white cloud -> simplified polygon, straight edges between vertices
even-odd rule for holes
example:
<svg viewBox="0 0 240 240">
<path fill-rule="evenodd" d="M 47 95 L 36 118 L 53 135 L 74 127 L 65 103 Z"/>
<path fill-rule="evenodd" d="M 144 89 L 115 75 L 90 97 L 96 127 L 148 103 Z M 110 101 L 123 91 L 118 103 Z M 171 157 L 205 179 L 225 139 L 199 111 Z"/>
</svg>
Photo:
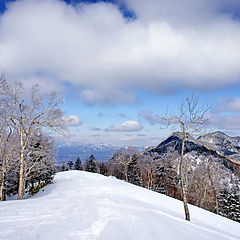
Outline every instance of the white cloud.
<svg viewBox="0 0 240 240">
<path fill-rule="evenodd" d="M 79 117 L 74 115 L 69 115 L 71 116 L 65 116 L 64 119 L 65 123 L 66 121 L 67 126 L 72 127 L 76 127 L 82 124 L 82 123 Z"/>
<path fill-rule="evenodd" d="M 218 112 L 223 112 L 227 111 L 234 112 L 240 112 L 240 98 L 238 97 L 234 97 L 236 98 L 230 98 L 222 99 L 220 104 L 217 106 L 216 106 L 214 110 Z"/>
<path fill-rule="evenodd" d="M 143 110 L 139 112 L 138 115 L 139 116 L 146 120 L 147 121 L 152 125 L 157 124 L 163 124 L 167 123 L 162 119 L 162 117 L 158 115 L 155 115 L 151 112 L 153 111 L 147 110 Z"/>
<path fill-rule="evenodd" d="M 158 144 L 163 140 L 164 140 L 161 135 L 161 137 L 154 136 L 156 137 L 150 136 L 127 136 L 96 134 L 84 135 L 80 134 L 82 135 L 72 135 L 61 137 L 63 136 L 58 136 L 56 137 L 57 141 L 58 142 L 64 145 L 73 145 L 81 143 L 92 144 L 107 144 L 111 143 L 112 145 L 120 147 L 131 146 L 140 146 L 142 147 L 147 145 L 148 146 L 153 146 Z"/>
<path fill-rule="evenodd" d="M 233 114 L 235 115 L 218 116 L 214 116 L 211 120 L 212 123 L 220 129 L 225 130 L 237 130 L 238 134 L 240 134 L 240 114 Z"/>
<path fill-rule="evenodd" d="M 144 128 L 143 127 L 140 123 L 136 121 L 129 120 L 127 121 L 126 121 L 118 125 L 111 126 L 105 129 L 105 131 L 112 132 L 129 132 L 140 131 Z"/>
<path fill-rule="evenodd" d="M 75 8 L 59 0 L 22 0 L 9 4 L 9 8 L 0 19 L 0 71 L 5 72 L 8 78 L 12 80 L 22 79 L 30 84 L 31 80 L 41 75 L 40 81 L 48 88 L 64 89 L 64 83 L 68 82 L 78 91 L 82 99 L 90 104 L 113 104 L 136 101 L 134 94 L 136 89 L 164 93 L 168 91 L 177 91 L 183 89 L 209 90 L 239 83 L 240 67 L 240 23 L 229 14 L 221 14 L 223 9 L 229 9 L 233 12 L 240 4 L 233 0 L 181 0 L 148 0 L 129 0 L 125 2 L 136 13 L 137 19 L 129 22 L 124 18 L 116 5 L 108 3 L 80 4 Z M 46 75 L 48 80 L 43 80 Z M 51 82 L 50 86 L 45 83 Z"/>
<path fill-rule="evenodd" d="M 128 93 L 117 90 L 111 89 L 105 90 L 107 89 L 101 90 L 102 89 L 93 90 L 87 89 L 89 90 L 83 90 L 80 95 L 85 102 L 91 105 L 95 104 L 114 105 L 120 103 L 124 103 L 129 102 L 133 103 L 137 101 L 136 100 L 134 96 Z"/>
<path fill-rule="evenodd" d="M 220 17 L 229 17 L 235 14 L 239 11 L 240 6 L 240 2 L 236 0 L 180 0 L 182 1 L 176 0 L 121 0 L 131 9 L 133 9 L 139 19 L 146 23 L 159 20 L 160 21 L 164 19 L 165 21 L 182 26 L 191 25 L 196 25 L 206 24 L 210 21 L 218 19 Z"/>
</svg>

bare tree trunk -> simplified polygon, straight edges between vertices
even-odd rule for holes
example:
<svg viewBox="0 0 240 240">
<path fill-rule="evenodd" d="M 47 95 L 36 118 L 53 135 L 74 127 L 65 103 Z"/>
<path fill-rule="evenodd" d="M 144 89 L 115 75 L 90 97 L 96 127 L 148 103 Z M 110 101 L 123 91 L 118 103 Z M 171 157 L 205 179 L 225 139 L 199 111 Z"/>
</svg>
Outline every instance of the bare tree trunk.
<svg viewBox="0 0 240 240">
<path fill-rule="evenodd" d="M 3 191 L 4 189 L 4 180 L 5 176 L 3 175 L 5 175 L 3 170 L 1 170 L 0 173 L 0 201 L 3 201 L 5 199 Z"/>
<path fill-rule="evenodd" d="M 129 182 L 128 177 L 128 165 L 129 164 L 125 165 L 124 169 L 125 177 L 125 181 L 128 182 Z"/>
<path fill-rule="evenodd" d="M 24 150 L 22 146 L 23 144 L 22 134 L 20 137 L 20 152 L 19 169 L 19 178 L 18 195 L 18 200 L 24 199 L 25 192 L 24 177 L 24 173 L 23 160 L 24 154 L 23 156 L 24 152 L 23 152 Z"/>
<path fill-rule="evenodd" d="M 190 215 L 187 203 L 187 198 L 185 188 L 185 175 L 183 169 L 183 160 L 184 150 L 185 144 L 186 134 L 187 133 L 183 132 L 182 141 L 182 145 L 179 168 L 180 174 L 180 182 L 182 194 L 184 208 L 185 214 L 185 220 L 191 221 L 190 220 Z"/>
<path fill-rule="evenodd" d="M 215 205 L 216 213 L 219 214 L 219 209 L 217 195 L 216 189 L 215 189 L 212 177 L 210 171 L 209 162 L 207 162 L 207 171 L 208 177 L 210 180 L 211 185 L 212 187 L 215 200 Z"/>
<path fill-rule="evenodd" d="M 206 200 L 207 193 L 208 183 L 207 181 L 205 188 L 204 187 L 204 192 L 203 197 L 200 203 L 200 207 L 203 208 L 204 208 L 204 202 L 206 207 L 207 198 Z"/>
<path fill-rule="evenodd" d="M 10 130 L 8 135 L 6 139 L 0 139 L 1 142 L 4 142 L 4 148 L 2 148 L 0 149 L 2 160 L 2 165 L 0 171 L 0 201 L 2 201 L 6 200 L 6 192 L 4 188 L 5 184 L 5 175 L 7 171 L 8 165 L 8 154 L 12 152 L 12 146 L 10 149 L 10 146 L 8 144 L 10 137 L 12 134 L 12 130 L 13 129 L 9 128 Z"/>
<path fill-rule="evenodd" d="M 153 182 L 153 174 L 151 170 L 149 171 L 148 172 L 148 189 L 151 190 L 152 190 Z"/>
</svg>

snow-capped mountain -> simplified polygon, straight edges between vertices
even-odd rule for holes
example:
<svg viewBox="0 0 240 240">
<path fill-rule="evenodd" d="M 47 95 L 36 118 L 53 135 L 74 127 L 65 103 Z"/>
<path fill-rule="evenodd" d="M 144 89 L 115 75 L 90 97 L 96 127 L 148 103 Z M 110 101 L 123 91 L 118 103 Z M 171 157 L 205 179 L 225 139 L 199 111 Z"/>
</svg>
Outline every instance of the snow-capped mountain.
<svg viewBox="0 0 240 240">
<path fill-rule="evenodd" d="M 189 135 L 187 137 L 185 144 L 185 154 L 187 154 L 198 161 L 199 158 L 212 157 L 216 158 L 227 168 L 238 171 L 240 167 L 240 161 L 238 156 L 240 156 L 240 152 L 238 148 L 238 142 L 240 139 L 239 137 L 230 137 L 220 132 L 211 133 L 203 136 L 201 136 L 196 139 Z M 174 152 L 180 153 L 182 144 L 182 134 L 179 132 L 173 132 L 172 135 L 158 145 L 147 149 L 144 152 L 144 154 L 152 154 L 165 155 Z"/>
<path fill-rule="evenodd" d="M 210 133 L 199 137 L 198 140 L 200 140 L 208 144 L 209 144 L 217 150 L 219 151 L 226 156 L 230 156 L 229 157 L 240 161 L 240 137 L 231 137 L 222 132 L 218 131 L 216 132 Z"/>
<path fill-rule="evenodd" d="M 60 172 L 56 176 L 53 184 L 47 186 L 44 191 L 39 192 L 34 198 L 20 201 L 9 201 L 0 203 L 0 240 L 35 240 L 39 239 L 48 240 L 124 240 L 155 240 L 159 239 L 172 240 L 190 240 L 194 239 L 201 240 L 236 240 L 240 239 L 240 224 L 197 207 L 190 205 L 191 222 L 185 221 L 182 202 L 158 193 L 139 187 L 111 177 L 107 177 L 97 174 L 79 171 Z"/>
<path fill-rule="evenodd" d="M 93 154 L 97 160 L 104 161 L 108 160 L 112 156 L 114 152 L 116 152 L 119 148 L 115 146 L 104 144 L 80 144 L 66 145 L 62 144 L 57 146 L 57 150 L 56 159 L 58 164 L 62 164 L 67 162 L 70 161 L 76 161 L 77 157 L 79 157 L 83 161 L 87 160 L 91 154 Z"/>
</svg>

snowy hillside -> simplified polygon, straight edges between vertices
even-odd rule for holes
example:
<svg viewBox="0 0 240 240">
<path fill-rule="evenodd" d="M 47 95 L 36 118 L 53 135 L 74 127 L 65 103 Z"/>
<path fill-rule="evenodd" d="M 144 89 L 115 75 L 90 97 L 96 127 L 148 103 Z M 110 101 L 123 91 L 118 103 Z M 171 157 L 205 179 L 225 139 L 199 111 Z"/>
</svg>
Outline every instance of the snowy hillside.
<svg viewBox="0 0 240 240">
<path fill-rule="evenodd" d="M 182 202 L 168 197 L 124 182 L 110 177 L 105 177 L 101 175 L 77 171 L 70 171 L 56 174 L 54 183 L 38 194 L 34 198 L 20 201 L 11 201 L 0 203 L 0 240 L 14 240 L 18 239 L 23 240 L 66 240 L 70 239 L 93 240 L 156 240 L 160 239 L 167 240 L 190 240 L 194 239 L 201 240 L 221 240 L 225 239 L 240 240 L 240 224 L 190 205 L 192 221 L 188 222 L 184 220 L 184 216 Z"/>
</svg>

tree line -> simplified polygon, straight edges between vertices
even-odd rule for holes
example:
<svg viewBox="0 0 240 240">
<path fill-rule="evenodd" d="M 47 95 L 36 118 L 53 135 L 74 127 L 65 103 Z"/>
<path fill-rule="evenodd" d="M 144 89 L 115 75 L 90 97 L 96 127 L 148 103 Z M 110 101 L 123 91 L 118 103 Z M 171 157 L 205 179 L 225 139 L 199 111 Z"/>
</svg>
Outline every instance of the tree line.
<svg viewBox="0 0 240 240">
<path fill-rule="evenodd" d="M 75 162 L 71 161 L 68 161 L 67 164 L 62 164 L 62 165 L 58 167 L 58 171 L 62 171 L 77 170 L 83 170 L 89 172 L 95 173 L 99 173 L 104 175 L 108 173 L 103 171 L 105 167 L 105 163 L 96 160 L 93 154 L 91 154 L 87 161 L 83 162 L 83 164 L 79 157 L 78 156 Z"/>
<path fill-rule="evenodd" d="M 7 196 L 18 193 L 18 199 L 24 199 L 26 193 L 35 193 L 41 186 L 51 182 L 55 171 L 54 152 L 55 151 L 53 138 L 49 136 L 49 130 L 61 133 L 65 131 L 64 115 L 61 106 L 64 100 L 54 92 L 47 94 L 43 93 L 38 85 L 33 85 L 30 91 L 26 92 L 23 83 L 17 82 L 11 84 L 7 82 L 4 75 L 1 75 L 0 80 L 0 201 L 5 200 Z"/>
</svg>

